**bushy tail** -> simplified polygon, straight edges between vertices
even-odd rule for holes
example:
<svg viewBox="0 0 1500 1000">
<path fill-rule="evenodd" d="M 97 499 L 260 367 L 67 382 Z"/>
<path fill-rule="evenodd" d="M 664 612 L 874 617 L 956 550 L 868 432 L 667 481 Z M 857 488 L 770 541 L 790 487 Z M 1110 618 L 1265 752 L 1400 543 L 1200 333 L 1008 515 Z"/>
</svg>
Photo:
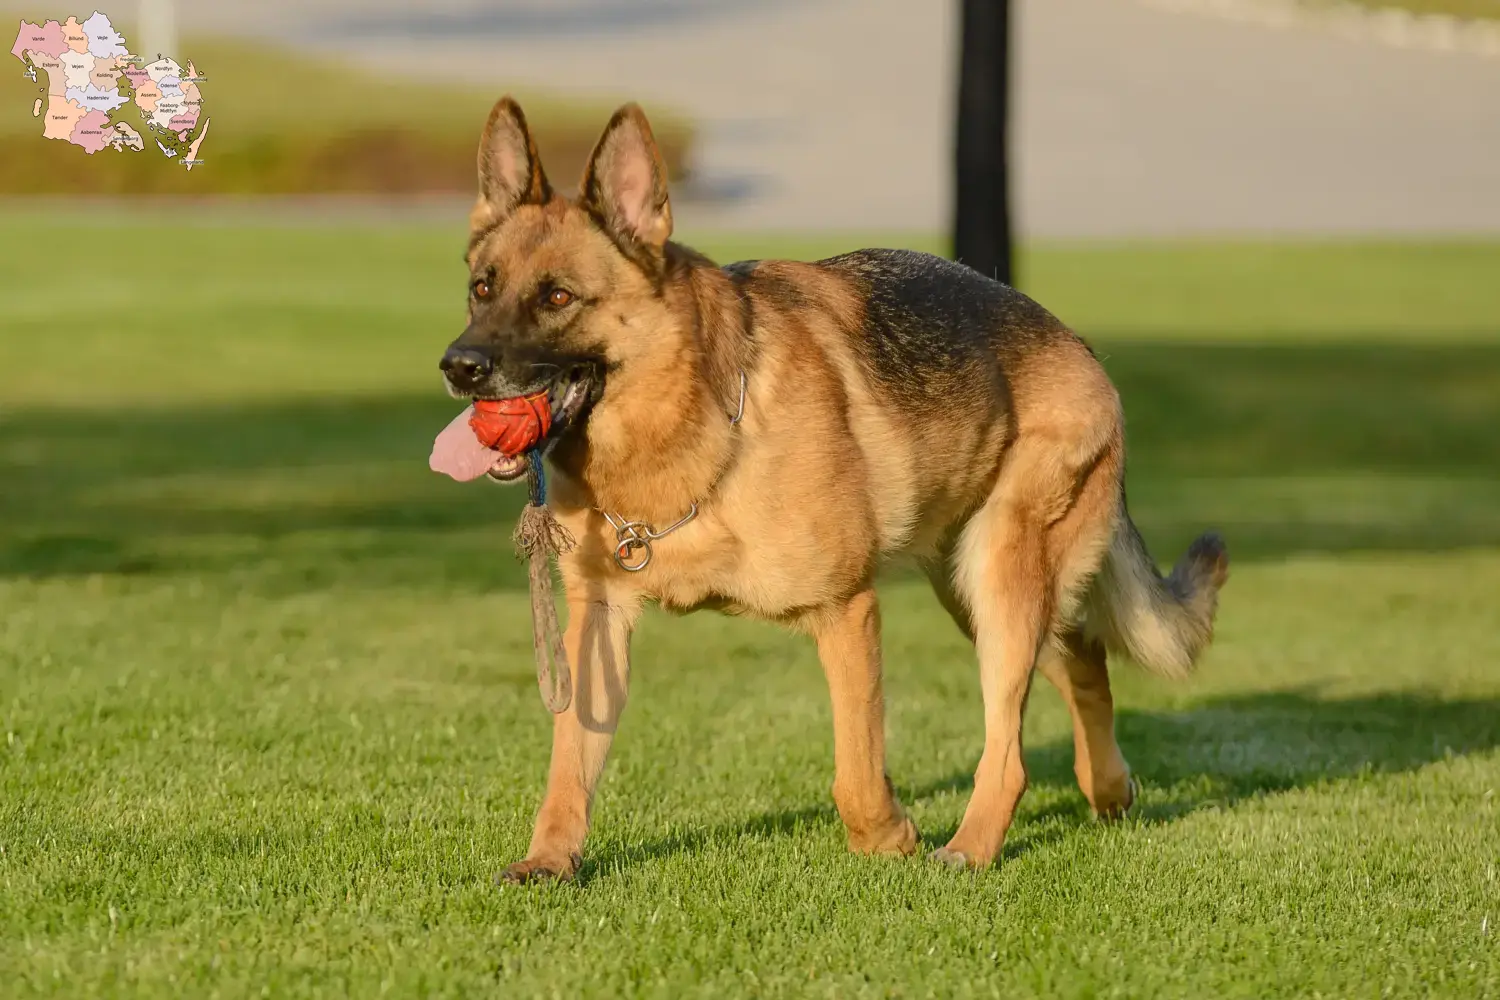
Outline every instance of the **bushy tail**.
<svg viewBox="0 0 1500 1000">
<path fill-rule="evenodd" d="M 1212 638 L 1218 593 L 1228 577 L 1228 553 L 1222 538 L 1209 532 L 1195 540 L 1167 577 L 1161 577 L 1121 498 L 1118 522 L 1104 564 L 1092 583 L 1088 598 L 1087 631 L 1110 649 L 1123 653 L 1147 669 L 1172 678 L 1185 677 Z"/>
</svg>

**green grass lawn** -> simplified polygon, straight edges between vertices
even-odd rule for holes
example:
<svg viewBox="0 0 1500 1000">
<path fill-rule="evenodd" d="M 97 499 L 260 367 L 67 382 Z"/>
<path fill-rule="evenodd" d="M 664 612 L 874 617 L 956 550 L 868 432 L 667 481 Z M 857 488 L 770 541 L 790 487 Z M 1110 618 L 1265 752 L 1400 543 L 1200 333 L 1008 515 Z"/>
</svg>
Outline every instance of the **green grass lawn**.
<svg viewBox="0 0 1500 1000">
<path fill-rule="evenodd" d="M 925 863 L 849 857 L 832 803 L 830 710 L 811 643 L 768 627 L 709 615 L 648 618 L 636 643 L 634 693 L 599 800 L 588 860 L 576 885 L 496 889 L 490 876 L 523 853 L 545 774 L 549 723 L 534 686 L 524 577 L 508 545 L 518 492 L 449 483 L 424 467 L 431 436 L 453 415 L 434 366 L 463 318 L 462 233 L 434 227 L 252 228 L 92 223 L 84 217 L 0 219 L 0 935 L 0 995 L 295 996 L 679 996 L 1482 997 L 1500 995 L 1500 390 L 1500 245 L 1051 247 L 1026 254 L 1022 283 L 1093 338 L 1127 401 L 1133 511 L 1159 557 L 1170 560 L 1201 527 L 1221 528 L 1236 559 L 1215 647 L 1195 681 L 1172 686 L 1124 666 L 1114 672 L 1121 742 L 1145 790 L 1132 819 L 1093 823 L 1072 780 L 1068 719 L 1054 691 L 1039 685 L 1029 709 L 1027 754 L 1033 780 L 999 867 L 969 876 Z M 960 819 L 981 741 L 980 691 L 971 655 L 923 587 L 898 574 L 885 587 L 892 776 L 931 847 Z M 723 255 L 812 255 L 860 241 L 708 240 Z M 63 263 L 80 247 L 158 247 L 151 269 Z"/>
</svg>

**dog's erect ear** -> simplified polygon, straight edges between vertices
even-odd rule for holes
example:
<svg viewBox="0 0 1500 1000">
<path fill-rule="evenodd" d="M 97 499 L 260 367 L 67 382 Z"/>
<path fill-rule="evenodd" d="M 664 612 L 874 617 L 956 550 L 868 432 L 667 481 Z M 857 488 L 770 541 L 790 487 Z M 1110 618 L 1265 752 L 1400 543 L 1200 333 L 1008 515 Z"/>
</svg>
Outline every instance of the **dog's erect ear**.
<svg viewBox="0 0 1500 1000">
<path fill-rule="evenodd" d="M 638 105 L 630 102 L 616 111 L 595 148 L 585 172 L 581 188 L 583 203 L 600 218 L 616 237 L 645 248 L 660 249 L 672 234 L 672 218 L 668 197 L 666 167 L 646 117 Z"/>
<path fill-rule="evenodd" d="M 521 107 L 507 95 L 495 104 L 485 125 L 478 152 L 479 197 L 471 217 L 471 224 L 476 230 L 500 222 L 522 204 L 543 204 L 551 199 L 552 193 Z"/>
</svg>

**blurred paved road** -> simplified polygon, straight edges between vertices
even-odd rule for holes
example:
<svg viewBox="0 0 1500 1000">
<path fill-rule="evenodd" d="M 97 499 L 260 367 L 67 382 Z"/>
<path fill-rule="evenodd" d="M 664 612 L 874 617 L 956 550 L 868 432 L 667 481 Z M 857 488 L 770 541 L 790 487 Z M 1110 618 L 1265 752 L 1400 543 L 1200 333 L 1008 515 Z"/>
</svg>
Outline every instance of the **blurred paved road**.
<svg viewBox="0 0 1500 1000">
<path fill-rule="evenodd" d="M 1030 235 L 1057 236 L 1295 232 L 1303 233 L 1500 231 L 1500 60 L 1392 49 L 1326 35 L 1214 20 L 1153 9 L 1133 0 L 1018 0 L 1017 193 L 1021 228 Z M 390 67 L 500 88 L 519 84 L 672 106 L 693 115 L 706 130 L 699 164 L 705 189 L 740 197 L 678 205 L 684 227 L 930 229 L 946 225 L 956 2 L 933 0 L 427 0 L 418 16 L 399 0 L 220 0 L 183 11 L 184 27 L 254 30 Z"/>
</svg>

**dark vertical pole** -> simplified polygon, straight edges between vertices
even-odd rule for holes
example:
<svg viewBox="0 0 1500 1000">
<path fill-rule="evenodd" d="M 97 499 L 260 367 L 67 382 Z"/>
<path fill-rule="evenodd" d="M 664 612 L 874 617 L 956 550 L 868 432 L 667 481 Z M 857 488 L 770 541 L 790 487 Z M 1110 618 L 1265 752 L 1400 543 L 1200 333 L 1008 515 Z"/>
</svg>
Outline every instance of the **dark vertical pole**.
<svg viewBox="0 0 1500 1000">
<path fill-rule="evenodd" d="M 1007 138 L 1009 63 L 1009 0 L 961 0 L 961 56 L 956 139 L 956 176 L 953 245 L 955 258 L 983 273 L 1007 283 L 1012 283 L 1012 241 L 1009 200 Z"/>
</svg>

